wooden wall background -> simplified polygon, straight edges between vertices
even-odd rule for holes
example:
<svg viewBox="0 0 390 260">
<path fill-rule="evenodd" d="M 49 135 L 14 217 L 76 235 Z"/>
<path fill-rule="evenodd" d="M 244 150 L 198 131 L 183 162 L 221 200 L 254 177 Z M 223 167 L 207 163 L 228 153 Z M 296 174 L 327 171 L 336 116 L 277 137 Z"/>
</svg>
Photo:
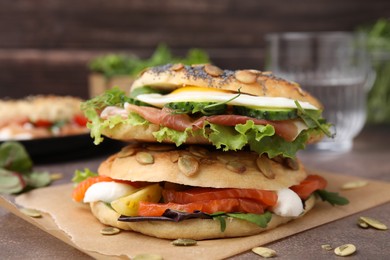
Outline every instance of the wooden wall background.
<svg viewBox="0 0 390 260">
<path fill-rule="evenodd" d="M 286 31 L 323 31 L 336 30 L 351 31 L 358 25 L 372 22 L 381 17 L 390 17 L 390 1 L 386 0 L 281 0 L 277 1 L 253 0 L 164 0 L 81 0 L 0 0 L 0 98 L 8 97 L 17 98 L 32 94 L 47 94 L 72 95 L 88 98 L 87 64 L 90 59 L 104 53 L 115 52 L 131 52 L 143 57 L 148 57 L 160 42 L 165 42 L 176 55 L 183 55 L 189 48 L 196 47 L 206 49 L 214 63 L 224 68 L 262 68 L 264 52 L 264 35 L 269 32 Z"/>
</svg>

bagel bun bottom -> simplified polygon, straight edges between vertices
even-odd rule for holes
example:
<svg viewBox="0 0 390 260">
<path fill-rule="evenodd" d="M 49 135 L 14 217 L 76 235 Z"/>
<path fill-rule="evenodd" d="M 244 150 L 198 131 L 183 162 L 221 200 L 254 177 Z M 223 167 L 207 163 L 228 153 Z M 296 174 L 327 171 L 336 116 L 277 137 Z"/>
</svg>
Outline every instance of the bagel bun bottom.
<svg viewBox="0 0 390 260">
<path fill-rule="evenodd" d="M 102 223 L 109 226 L 117 227 L 121 229 L 138 232 L 149 236 L 167 239 L 175 239 L 182 238 L 198 240 L 248 236 L 258 234 L 264 231 L 269 230 L 295 219 L 292 217 L 283 217 L 273 214 L 271 219 L 266 228 L 262 228 L 252 223 L 242 220 L 229 217 L 226 220 L 226 229 L 222 233 L 219 220 L 210 219 L 190 219 L 178 222 L 162 221 L 121 222 L 116 220 L 121 216 L 111 208 L 102 202 L 92 202 L 90 205 L 93 215 Z M 305 201 L 304 212 L 298 217 L 301 217 L 314 207 L 316 200 L 314 195 Z"/>
</svg>

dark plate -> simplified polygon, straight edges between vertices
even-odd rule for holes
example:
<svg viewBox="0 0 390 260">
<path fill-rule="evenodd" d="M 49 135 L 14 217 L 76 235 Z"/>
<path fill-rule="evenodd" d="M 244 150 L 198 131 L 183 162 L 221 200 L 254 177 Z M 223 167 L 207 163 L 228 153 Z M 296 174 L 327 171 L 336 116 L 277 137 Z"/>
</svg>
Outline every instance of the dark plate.
<svg viewBox="0 0 390 260">
<path fill-rule="evenodd" d="M 92 139 L 89 134 L 74 135 L 59 137 L 45 138 L 25 140 L 18 140 L 25 148 L 34 162 L 47 162 L 71 160 L 84 158 L 99 155 L 111 153 L 118 150 L 123 144 L 122 142 L 106 138 L 104 140 L 101 144 L 97 145 L 94 144 Z"/>
</svg>

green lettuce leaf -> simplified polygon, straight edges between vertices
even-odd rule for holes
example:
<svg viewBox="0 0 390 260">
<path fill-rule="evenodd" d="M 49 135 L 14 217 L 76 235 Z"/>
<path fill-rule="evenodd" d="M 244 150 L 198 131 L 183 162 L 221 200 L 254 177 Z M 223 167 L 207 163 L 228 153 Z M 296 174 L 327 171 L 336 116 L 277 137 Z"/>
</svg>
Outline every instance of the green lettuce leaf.
<svg viewBox="0 0 390 260">
<path fill-rule="evenodd" d="M 248 140 L 249 145 L 251 150 L 256 152 L 260 154 L 266 153 L 269 158 L 273 158 L 279 155 L 285 157 L 294 159 L 296 155 L 297 151 L 305 148 L 305 144 L 308 138 L 307 132 L 303 131 L 298 136 L 293 142 L 287 142 L 282 138 L 276 135 L 264 137 L 260 141 L 256 141 L 256 139 L 252 138 Z"/>
<path fill-rule="evenodd" d="M 209 129 L 204 132 L 205 137 L 209 139 L 214 146 L 219 149 L 223 149 L 225 151 L 232 150 L 236 151 L 242 149 L 245 145 L 249 144 L 250 150 L 254 151 L 260 154 L 266 153 L 271 158 L 281 155 L 284 157 L 294 158 L 298 150 L 303 149 L 309 136 L 308 131 L 304 131 L 292 142 L 288 142 L 276 135 L 274 127 L 270 125 L 255 125 L 252 120 L 248 120 L 245 124 L 239 124 L 234 127 L 217 125 L 208 123 Z"/>
<path fill-rule="evenodd" d="M 204 136 L 218 149 L 222 149 L 225 151 L 232 150 L 236 151 L 242 149 L 247 143 L 247 137 L 242 134 L 237 132 L 234 127 L 228 126 L 224 126 L 212 124 L 205 122 L 204 132 Z M 207 124 L 210 127 L 207 130 Z"/>
<path fill-rule="evenodd" d="M 308 126 L 309 129 L 302 131 L 294 141 L 289 142 L 275 134 L 275 130 L 273 126 L 269 125 L 255 125 L 252 120 L 248 120 L 245 124 L 241 124 L 234 126 L 223 126 L 205 122 L 203 129 L 196 131 L 189 129 L 183 132 L 170 129 L 166 127 L 162 127 L 153 134 L 158 142 L 165 140 L 171 140 L 178 146 L 182 144 L 191 136 L 195 136 L 200 135 L 208 139 L 217 149 L 221 149 L 225 151 L 231 150 L 235 151 L 243 149 L 248 144 L 250 149 L 260 154 L 266 153 L 271 158 L 281 155 L 282 156 L 294 159 L 298 150 L 303 149 L 310 135 L 321 131 L 329 135 L 329 126 L 321 117 L 321 111 L 304 110 L 297 101 L 296 103 L 300 116 Z M 124 102 L 128 102 L 132 103 L 134 101 L 131 97 L 127 97 L 123 91 L 115 88 L 107 91 L 103 94 L 86 102 L 81 106 L 85 114 L 90 121 L 87 125 L 91 131 L 91 137 L 94 138 L 94 143 L 98 144 L 103 141 L 102 133 L 108 129 L 112 129 L 120 124 L 131 125 L 142 125 L 150 123 L 136 113 L 130 113 L 127 119 L 120 116 L 114 116 L 104 120 L 100 118 L 97 111 L 101 111 L 105 106 L 116 106 L 123 107 Z M 144 87 L 142 91 L 151 92 L 150 88 Z"/>
<path fill-rule="evenodd" d="M 189 134 L 190 130 L 185 131 L 183 132 L 174 130 L 167 127 L 161 127 L 160 130 L 157 131 L 153 133 L 153 135 L 159 143 L 166 139 L 173 141 L 176 145 L 177 146 L 179 146 L 185 142 L 189 136 Z"/>
<path fill-rule="evenodd" d="M 140 125 L 145 125 L 149 124 L 149 122 L 137 114 L 132 112 L 131 112 L 126 119 L 122 118 L 120 115 L 116 115 L 104 120 L 102 119 L 98 116 L 89 117 L 91 120 L 91 122 L 87 123 L 87 126 L 90 130 L 90 134 L 93 139 L 94 137 L 94 143 L 97 145 L 103 141 L 104 139 L 101 133 L 108 129 L 112 129 L 117 126 L 122 124 L 135 126 Z"/>
<path fill-rule="evenodd" d="M 85 168 L 84 171 L 78 170 L 76 170 L 72 179 L 72 182 L 77 185 L 79 183 L 91 177 L 99 176 L 98 175 L 98 174 L 92 171 L 88 168 Z"/>
</svg>

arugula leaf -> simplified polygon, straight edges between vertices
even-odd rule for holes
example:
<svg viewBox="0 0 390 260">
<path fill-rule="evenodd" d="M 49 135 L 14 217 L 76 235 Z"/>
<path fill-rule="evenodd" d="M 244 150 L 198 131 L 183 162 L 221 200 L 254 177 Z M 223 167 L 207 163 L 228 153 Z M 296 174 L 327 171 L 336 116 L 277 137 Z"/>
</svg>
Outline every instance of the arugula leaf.
<svg viewBox="0 0 390 260">
<path fill-rule="evenodd" d="M 319 110 L 311 110 L 303 109 L 297 100 L 294 101 L 297 107 L 298 111 L 298 115 L 305 123 L 309 128 L 314 128 L 318 127 L 323 133 L 329 137 L 332 137 L 332 133 L 329 131 L 330 125 L 331 124 L 325 124 L 323 118 L 321 118 L 321 113 L 323 113 Z"/>
<path fill-rule="evenodd" d="M 316 190 L 315 193 L 316 194 L 324 201 L 325 201 L 329 202 L 332 206 L 337 205 L 345 205 L 349 203 L 349 200 L 339 195 L 338 193 L 334 192 L 329 192 L 325 190 Z"/>
<path fill-rule="evenodd" d="M 98 174 L 92 171 L 88 168 L 85 168 L 84 171 L 78 170 L 76 170 L 73 177 L 71 181 L 76 185 L 81 182 L 91 177 L 99 176 L 98 175 Z"/>
<path fill-rule="evenodd" d="M 227 216 L 235 218 L 244 220 L 255 224 L 259 226 L 259 227 L 266 228 L 272 217 L 272 213 L 268 211 L 266 211 L 266 212 L 262 214 L 244 213 L 228 213 L 226 214 Z"/>
<path fill-rule="evenodd" d="M 226 228 L 226 217 L 230 217 L 247 221 L 255 224 L 259 226 L 259 227 L 266 228 L 272 217 L 272 213 L 268 211 L 266 211 L 266 212 L 262 214 L 246 213 L 234 213 L 216 212 L 212 214 L 208 214 L 214 219 L 219 221 L 220 223 L 221 228 L 221 232 L 224 232 Z"/>
<path fill-rule="evenodd" d="M 223 232 L 226 230 L 226 217 L 221 215 L 216 215 L 218 216 L 213 217 L 213 219 L 219 221 L 220 225 L 220 229 L 222 233 Z"/>
</svg>

